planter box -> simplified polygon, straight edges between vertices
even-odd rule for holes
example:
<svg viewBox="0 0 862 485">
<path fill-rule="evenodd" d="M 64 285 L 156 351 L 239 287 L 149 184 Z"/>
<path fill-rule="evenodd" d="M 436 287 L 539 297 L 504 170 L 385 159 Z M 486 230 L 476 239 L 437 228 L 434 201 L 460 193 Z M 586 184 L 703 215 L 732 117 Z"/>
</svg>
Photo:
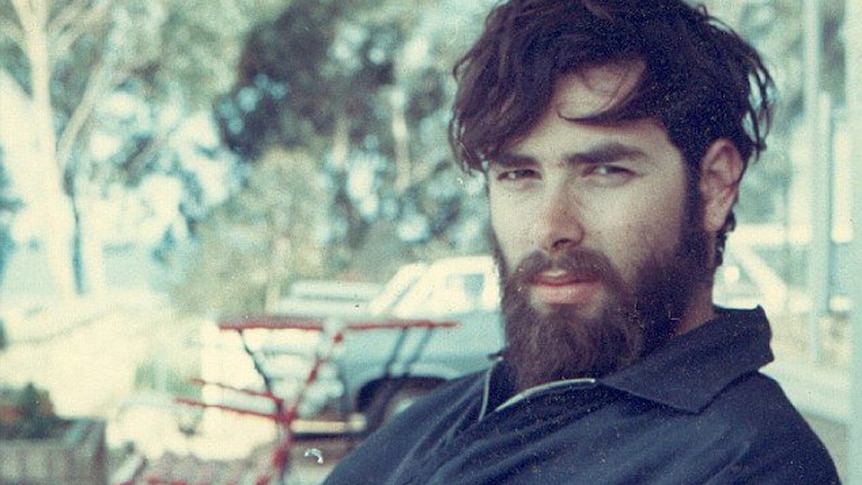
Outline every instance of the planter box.
<svg viewBox="0 0 862 485">
<path fill-rule="evenodd" d="M 0 441 L 0 483 L 12 485 L 51 485 L 58 484 L 81 485 L 106 485 L 106 466 L 105 423 L 100 421 L 88 419 L 78 419 L 72 421 L 65 433 L 59 438 L 35 440 L 14 440 Z"/>
</svg>

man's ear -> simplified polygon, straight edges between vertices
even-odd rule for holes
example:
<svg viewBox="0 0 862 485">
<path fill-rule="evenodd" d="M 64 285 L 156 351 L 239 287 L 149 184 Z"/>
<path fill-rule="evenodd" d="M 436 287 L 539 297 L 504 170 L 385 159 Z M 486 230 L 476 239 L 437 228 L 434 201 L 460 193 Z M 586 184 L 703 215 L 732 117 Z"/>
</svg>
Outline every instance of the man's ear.
<svg viewBox="0 0 862 485">
<path fill-rule="evenodd" d="M 699 187 L 701 192 L 703 205 L 703 222 L 704 230 L 710 233 L 716 233 L 723 227 L 727 217 L 738 197 L 739 185 L 744 169 L 744 164 L 741 156 L 735 145 L 727 139 L 718 139 L 709 146 L 701 162 Z"/>
</svg>

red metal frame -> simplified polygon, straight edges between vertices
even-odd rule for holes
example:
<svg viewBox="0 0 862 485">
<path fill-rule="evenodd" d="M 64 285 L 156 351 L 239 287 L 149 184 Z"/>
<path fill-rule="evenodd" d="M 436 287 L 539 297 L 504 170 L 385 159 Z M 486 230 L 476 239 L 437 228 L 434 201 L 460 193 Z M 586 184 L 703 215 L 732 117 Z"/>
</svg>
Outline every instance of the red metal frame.
<svg viewBox="0 0 862 485">
<path fill-rule="evenodd" d="M 259 397 L 270 400 L 276 405 L 276 412 L 268 413 L 225 405 L 207 403 L 193 399 L 176 398 L 177 403 L 196 407 L 218 409 L 271 420 L 279 425 L 282 437 L 273 452 L 271 461 L 272 469 L 258 477 L 255 483 L 261 485 L 272 484 L 274 478 L 278 484 L 285 477 L 290 465 L 290 454 L 295 441 L 295 436 L 292 427 L 297 418 L 307 392 L 316 381 L 321 367 L 331 361 L 334 349 L 343 341 L 345 332 L 360 331 L 425 329 L 450 328 L 457 326 L 458 322 L 444 321 L 391 319 L 387 320 L 350 322 L 340 328 L 330 339 L 330 351 L 324 355 L 316 351 L 311 368 L 305 377 L 296 399 L 285 408 L 285 401 L 272 392 L 269 376 L 262 375 L 267 387 L 267 391 L 259 391 L 237 388 L 219 383 L 208 382 L 201 379 L 193 379 L 193 383 L 200 385 L 213 385 L 247 395 Z M 236 331 L 243 339 L 243 332 L 247 330 L 263 329 L 268 330 L 298 330 L 324 332 L 326 320 L 321 319 L 271 315 L 264 315 L 252 317 L 219 321 L 218 328 L 224 331 Z M 251 359 L 257 359 L 253 351 L 246 346 L 245 349 Z M 256 366 L 257 371 L 263 373 L 261 367 Z"/>
</svg>

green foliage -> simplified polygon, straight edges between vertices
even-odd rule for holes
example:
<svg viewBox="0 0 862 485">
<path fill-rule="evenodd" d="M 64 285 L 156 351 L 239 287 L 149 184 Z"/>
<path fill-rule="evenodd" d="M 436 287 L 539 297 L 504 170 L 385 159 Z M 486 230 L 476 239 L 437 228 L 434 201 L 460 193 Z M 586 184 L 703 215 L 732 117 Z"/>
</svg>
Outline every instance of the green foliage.
<svg viewBox="0 0 862 485">
<path fill-rule="evenodd" d="M 32 383 L 28 383 L 21 389 L 13 391 L 4 391 L 0 397 L 0 409 L 3 413 L 3 418 L 0 422 L 0 439 L 43 439 L 53 437 L 64 422 L 54 414 L 53 405 L 47 392 L 36 388 Z"/>
<path fill-rule="evenodd" d="M 11 223 L 15 213 L 20 209 L 22 204 L 20 200 L 8 194 L 10 184 L 10 180 L 6 174 L 3 163 L 3 152 L 0 148 L 0 287 L 2 287 L 4 272 L 8 256 L 14 248 L 14 243 L 11 234 Z M 2 350 L 2 345 L 0 345 L 0 350 Z"/>
<path fill-rule="evenodd" d="M 747 171 L 743 180 L 739 205 L 736 210 L 740 222 L 753 223 L 785 221 L 789 204 L 788 195 L 796 168 L 792 165 L 790 150 L 794 136 L 798 136 L 799 127 L 804 123 L 804 96 L 805 68 L 804 53 L 806 41 L 803 3 L 795 0 L 779 0 L 767 2 L 727 2 L 723 0 L 702 0 L 709 10 L 736 30 L 756 47 L 763 57 L 777 84 L 777 105 L 773 128 L 768 140 L 769 147 L 757 164 Z M 841 38 L 841 27 L 844 17 L 842 0 L 825 0 L 817 3 L 822 16 L 821 89 L 840 105 L 843 101 L 845 91 L 844 44 Z"/>
<path fill-rule="evenodd" d="M 180 209 L 193 225 L 208 194 L 196 193 L 202 185 L 197 179 L 211 167 L 188 167 L 199 160 L 189 161 L 188 151 L 197 150 L 197 158 L 229 159 L 222 147 L 196 146 L 184 130 L 194 115 L 209 108 L 215 95 L 229 89 L 242 40 L 249 28 L 283 7 L 283 0 L 123 0 L 119 2 L 94 0 L 58 0 L 49 2 L 47 19 L 35 17 L 40 10 L 26 3 L 0 0 L 0 70 L 7 71 L 28 96 L 39 94 L 31 69 L 40 65 L 50 74 L 50 106 L 41 106 L 57 131 L 34 145 L 57 149 L 34 159 L 46 164 L 45 170 L 57 168 L 64 187 L 48 195 L 60 203 L 70 203 L 69 207 L 57 207 L 57 212 L 68 211 L 76 227 L 65 235 L 56 230 L 51 237 L 70 239 L 48 247 L 59 248 L 51 258 L 74 267 L 83 284 L 87 274 L 100 272 L 101 261 L 79 248 L 100 244 L 100 236 L 86 226 L 87 217 L 100 218 L 88 213 L 106 193 L 130 189 L 157 174 L 179 179 L 187 197 Z M 47 66 L 29 58 L 24 32 L 32 28 L 49 39 L 40 44 L 49 48 Z M 26 155 L 9 163 L 31 163 Z M 49 200 L 42 193 L 28 195 Z M 5 241 L 0 236 L 0 255 Z"/>
<path fill-rule="evenodd" d="M 393 59 L 401 34 L 397 25 L 387 22 L 380 25 L 347 21 L 368 8 L 362 1 L 295 0 L 275 20 L 257 25 L 246 40 L 239 62 L 237 83 L 232 91 L 220 101 L 216 113 L 222 123 L 223 137 L 231 148 L 250 159 L 256 159 L 271 145 L 322 149 L 326 142 L 320 138 L 332 137 L 339 123 L 346 122 L 348 135 L 356 141 L 360 141 L 371 132 L 379 136 L 382 123 L 379 119 L 380 91 L 393 83 Z"/>
<path fill-rule="evenodd" d="M 235 68 L 245 37 L 254 25 L 269 20 L 284 8 L 285 0 L 163 0 L 164 6 L 161 29 L 156 34 L 159 40 L 157 62 L 141 73 L 157 95 L 164 99 L 173 90 L 180 89 L 184 91 L 183 98 L 191 109 L 207 108 L 211 105 L 214 96 L 230 89 L 235 77 Z M 149 0 L 139 0 L 149 4 Z"/>
<path fill-rule="evenodd" d="M 172 293 L 180 307 L 191 312 L 230 314 L 261 311 L 276 303 L 283 287 L 292 279 L 320 275 L 324 254 L 316 236 L 324 217 L 324 197 L 320 187 L 317 161 L 302 152 L 275 150 L 266 155 L 252 169 L 243 189 L 216 209 L 198 228 L 198 238 L 188 250 L 189 256 L 175 265 L 180 276 Z"/>
<path fill-rule="evenodd" d="M 137 390 L 156 390 L 176 397 L 195 398 L 200 398 L 200 387 L 195 385 L 189 381 L 188 376 L 179 370 L 165 364 L 165 368 L 159 368 L 159 364 L 152 360 L 148 360 L 138 365 L 136 369 L 134 379 L 134 388 Z"/>
<path fill-rule="evenodd" d="M 463 190 L 459 171 L 452 162 L 446 136 L 452 86 L 450 69 L 472 36 L 463 34 L 479 27 L 478 16 L 485 14 L 485 8 L 468 7 L 444 0 L 428 1 L 410 5 L 400 2 L 294 0 L 274 21 L 261 23 L 249 36 L 241 57 L 237 85 L 216 103 L 215 112 L 226 146 L 252 162 L 273 145 L 315 153 L 324 161 L 319 167 L 331 193 L 326 209 L 327 219 L 318 232 L 325 237 L 328 271 L 348 271 L 368 280 L 382 276 L 373 270 L 413 258 L 428 245 L 444 248 L 443 253 L 474 251 L 483 247 L 484 231 L 474 229 L 485 221 L 478 192 Z"/>
</svg>

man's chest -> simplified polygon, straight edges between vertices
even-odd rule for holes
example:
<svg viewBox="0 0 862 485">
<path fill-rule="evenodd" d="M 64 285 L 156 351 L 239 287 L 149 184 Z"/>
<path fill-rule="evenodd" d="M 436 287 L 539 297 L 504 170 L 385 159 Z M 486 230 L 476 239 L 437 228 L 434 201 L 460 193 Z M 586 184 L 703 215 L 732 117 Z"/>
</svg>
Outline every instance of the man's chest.
<svg viewBox="0 0 862 485">
<path fill-rule="evenodd" d="M 628 400 L 612 393 L 602 391 L 578 394 L 562 393 L 522 402 L 515 406 L 491 413 L 478 422 L 441 414 L 433 427 L 416 439 L 414 446 L 386 483 L 393 485 L 420 484 L 465 484 L 656 483 L 696 483 L 700 476 L 704 481 L 720 472 L 738 450 L 731 429 L 704 429 L 703 423 L 666 409 L 646 403 Z"/>
</svg>

